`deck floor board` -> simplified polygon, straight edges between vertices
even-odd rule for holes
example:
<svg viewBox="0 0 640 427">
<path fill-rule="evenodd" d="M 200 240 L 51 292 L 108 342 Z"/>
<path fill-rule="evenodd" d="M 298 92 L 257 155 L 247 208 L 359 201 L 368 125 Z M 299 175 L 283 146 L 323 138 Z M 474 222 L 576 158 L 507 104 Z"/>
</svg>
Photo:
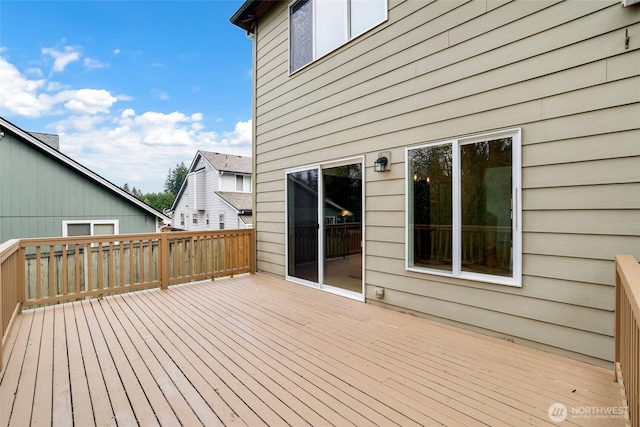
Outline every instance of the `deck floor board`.
<svg viewBox="0 0 640 427">
<path fill-rule="evenodd" d="M 0 374 L 0 425 L 124 425 L 345 426 L 417 426 L 424 425 L 471 426 L 556 425 L 546 413 L 551 404 L 562 403 L 568 408 L 609 408 L 621 406 L 620 392 L 611 371 L 405 314 L 343 298 L 259 273 L 174 286 L 165 291 L 156 289 L 27 310 L 16 319 L 6 343 L 3 370 Z M 624 420 L 614 417 L 580 417 L 569 414 L 565 423 L 572 426 L 624 426 Z"/>
</svg>

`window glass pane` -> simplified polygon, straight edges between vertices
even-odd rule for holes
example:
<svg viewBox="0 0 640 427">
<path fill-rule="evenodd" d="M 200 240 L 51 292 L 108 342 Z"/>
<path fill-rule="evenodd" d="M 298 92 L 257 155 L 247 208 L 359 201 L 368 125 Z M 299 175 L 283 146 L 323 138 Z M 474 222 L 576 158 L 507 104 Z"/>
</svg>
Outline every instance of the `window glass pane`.
<svg viewBox="0 0 640 427">
<path fill-rule="evenodd" d="M 236 175 L 236 191 L 238 192 L 242 192 L 243 190 L 243 176 L 241 175 Z"/>
<path fill-rule="evenodd" d="M 435 146 L 419 148 L 409 151 L 409 170 L 411 179 L 409 181 L 409 236 L 412 252 L 410 262 L 412 266 L 430 268 L 448 271 L 452 270 L 452 144 L 443 144 Z"/>
<path fill-rule="evenodd" d="M 315 20 L 315 30 L 316 32 L 315 43 L 316 48 L 315 57 L 316 59 L 343 44 L 347 41 L 347 25 L 346 12 L 347 14 L 346 0 L 332 0 L 328 1 L 316 1 L 314 10 Z"/>
<path fill-rule="evenodd" d="M 387 15 L 387 0 L 351 0 L 351 37 L 354 37 L 364 32 L 374 26 L 385 20 Z"/>
<path fill-rule="evenodd" d="M 513 273 L 512 249 L 513 241 L 513 232 L 511 215 L 512 197 L 512 137 L 464 145 L 460 146 L 461 184 L 461 271 L 473 272 L 511 277 Z"/>
<path fill-rule="evenodd" d="M 290 72 L 295 71 L 313 60 L 313 31 L 312 0 L 301 0 L 292 6 L 290 20 Z"/>
<path fill-rule="evenodd" d="M 91 228 L 90 223 L 83 223 L 81 224 L 67 224 L 67 236 L 87 236 L 91 235 Z"/>
<path fill-rule="evenodd" d="M 94 224 L 94 235 L 111 235 L 115 234 L 115 229 L 114 224 Z"/>
</svg>

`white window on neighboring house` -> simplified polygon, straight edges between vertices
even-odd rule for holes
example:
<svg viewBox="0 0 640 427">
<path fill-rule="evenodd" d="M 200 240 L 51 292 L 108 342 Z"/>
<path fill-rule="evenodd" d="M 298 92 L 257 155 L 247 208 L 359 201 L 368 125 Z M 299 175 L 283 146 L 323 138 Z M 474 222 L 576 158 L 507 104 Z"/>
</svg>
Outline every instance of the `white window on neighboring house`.
<svg viewBox="0 0 640 427">
<path fill-rule="evenodd" d="M 183 228 L 185 224 L 185 215 L 182 211 L 180 214 L 180 224 Z"/>
<path fill-rule="evenodd" d="M 223 212 L 219 212 L 219 229 L 223 230 L 224 228 L 225 230 L 225 213 Z"/>
<path fill-rule="evenodd" d="M 210 218 L 209 211 L 206 211 L 205 216 L 205 222 L 208 227 L 210 224 Z"/>
<path fill-rule="evenodd" d="M 294 72 L 386 20 L 388 12 L 387 0 L 296 0 L 289 4 L 289 29 L 290 73 Z"/>
<path fill-rule="evenodd" d="M 196 211 L 194 212 L 193 213 L 192 220 L 192 224 L 195 225 L 199 224 L 198 223 L 198 212 Z"/>
<path fill-rule="evenodd" d="M 119 234 L 119 220 L 68 220 L 62 222 L 62 233 L 63 237 L 86 236 L 98 236 Z"/>
<path fill-rule="evenodd" d="M 442 141 L 406 149 L 407 176 L 407 197 L 406 204 L 407 244 L 406 263 L 409 270 L 501 284 L 521 286 L 521 191 L 520 128 L 482 135 Z"/>
<path fill-rule="evenodd" d="M 118 220 L 70 220 L 68 221 L 63 221 L 63 237 L 82 236 L 87 236 L 110 235 L 118 234 L 119 222 Z"/>
<path fill-rule="evenodd" d="M 251 176 L 249 175 L 236 175 L 236 192 L 251 192 Z"/>
</svg>

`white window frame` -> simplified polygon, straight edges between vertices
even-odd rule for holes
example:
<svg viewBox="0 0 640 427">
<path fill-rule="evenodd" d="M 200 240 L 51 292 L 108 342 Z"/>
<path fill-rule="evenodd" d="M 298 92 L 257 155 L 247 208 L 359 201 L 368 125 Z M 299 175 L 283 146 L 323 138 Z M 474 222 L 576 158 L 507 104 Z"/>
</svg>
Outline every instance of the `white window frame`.
<svg viewBox="0 0 640 427">
<path fill-rule="evenodd" d="M 251 191 L 251 176 L 249 175 L 237 174 L 235 176 L 235 191 L 238 192 L 242 192 L 246 193 Z M 238 183 L 241 182 L 242 184 L 240 190 L 238 187 Z"/>
<path fill-rule="evenodd" d="M 205 220 L 206 226 L 209 226 L 210 224 L 210 216 L 209 211 L 206 211 L 205 214 Z"/>
<path fill-rule="evenodd" d="M 413 176 L 410 176 L 409 165 L 409 152 L 416 149 L 445 144 L 452 144 L 453 163 L 452 168 L 453 179 L 452 186 L 452 226 L 453 230 L 452 253 L 452 272 L 424 267 L 411 266 L 410 261 L 413 256 L 413 248 L 410 244 L 410 233 L 414 233 L 410 221 L 411 203 L 408 190 L 405 196 L 405 269 L 410 271 L 496 284 L 518 287 L 522 286 L 522 190 L 521 143 L 521 128 L 512 128 L 486 133 L 450 139 L 405 148 L 405 190 L 413 180 Z M 513 229 L 513 267 L 512 276 L 508 277 L 472 272 L 466 272 L 461 270 L 461 247 L 460 243 L 461 215 L 460 185 L 461 179 L 459 154 L 461 145 L 474 143 L 507 137 L 512 137 L 512 196 L 513 204 L 512 209 L 513 219 L 512 223 Z"/>
<path fill-rule="evenodd" d="M 343 46 L 356 38 L 388 20 L 389 8 L 389 0 L 384 0 L 386 4 L 384 18 L 361 31 L 361 32 L 355 34 L 351 34 L 352 31 L 351 26 L 351 0 L 345 0 L 345 8 L 347 9 L 345 13 L 346 25 L 346 41 L 343 43 L 338 45 L 324 53 L 318 56 L 316 52 L 316 31 L 317 24 L 315 20 L 315 14 L 312 23 L 312 36 L 313 40 L 312 45 L 312 57 L 311 61 L 301 66 L 295 70 L 291 69 L 291 31 L 292 26 L 291 23 L 292 9 L 299 2 L 305 0 L 292 0 L 288 6 L 288 64 L 289 76 L 307 67 L 311 64 Z M 315 9 L 315 3 L 320 0 L 309 0 L 312 4 L 312 9 Z"/>
<path fill-rule="evenodd" d="M 184 212 L 181 212 L 180 215 L 180 224 L 183 228 L 185 225 L 185 216 Z"/>
<path fill-rule="evenodd" d="M 114 235 L 119 234 L 119 220 L 116 219 L 112 220 L 62 220 L 62 237 L 68 237 L 68 225 L 81 224 L 90 224 L 90 236 L 95 236 L 94 230 L 96 225 L 100 225 L 109 224 L 114 226 Z M 74 237 L 81 237 L 79 236 L 71 236 Z"/>
<path fill-rule="evenodd" d="M 221 230 L 225 229 L 226 223 L 226 215 L 224 211 L 220 211 L 218 217 L 219 215 L 218 226 L 219 224 L 219 229 Z"/>
<path fill-rule="evenodd" d="M 192 217 L 192 225 L 198 225 L 198 212 L 196 211 L 194 211 Z"/>
</svg>

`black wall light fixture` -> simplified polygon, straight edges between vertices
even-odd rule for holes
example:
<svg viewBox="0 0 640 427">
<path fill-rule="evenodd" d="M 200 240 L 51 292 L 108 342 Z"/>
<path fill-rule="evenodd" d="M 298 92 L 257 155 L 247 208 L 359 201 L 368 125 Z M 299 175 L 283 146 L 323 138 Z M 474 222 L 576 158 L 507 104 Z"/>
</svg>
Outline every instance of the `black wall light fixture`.
<svg viewBox="0 0 640 427">
<path fill-rule="evenodd" d="M 377 172 L 384 172 L 390 170 L 390 152 L 380 152 L 382 153 L 378 153 L 377 158 L 374 163 L 374 171 Z"/>
</svg>

